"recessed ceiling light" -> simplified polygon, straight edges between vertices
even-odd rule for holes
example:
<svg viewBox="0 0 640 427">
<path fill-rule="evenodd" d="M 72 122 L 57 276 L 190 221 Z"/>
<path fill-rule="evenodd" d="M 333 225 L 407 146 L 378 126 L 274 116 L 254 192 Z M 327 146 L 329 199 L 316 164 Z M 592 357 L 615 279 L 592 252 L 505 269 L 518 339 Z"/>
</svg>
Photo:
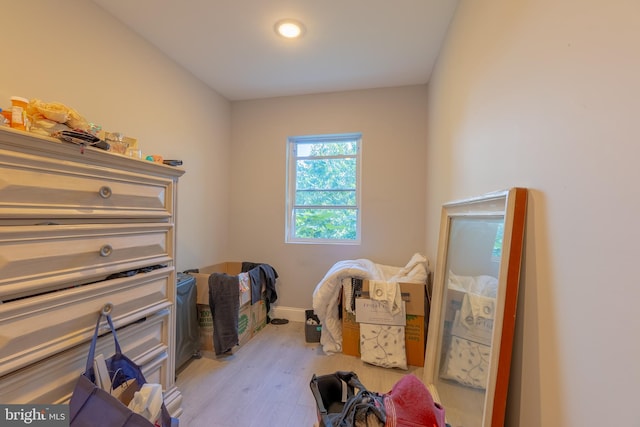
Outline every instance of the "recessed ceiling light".
<svg viewBox="0 0 640 427">
<path fill-rule="evenodd" d="M 303 24 L 298 21 L 291 19 L 285 19 L 277 22 L 274 27 L 277 34 L 283 37 L 292 39 L 301 37 L 304 33 L 305 30 Z"/>
</svg>

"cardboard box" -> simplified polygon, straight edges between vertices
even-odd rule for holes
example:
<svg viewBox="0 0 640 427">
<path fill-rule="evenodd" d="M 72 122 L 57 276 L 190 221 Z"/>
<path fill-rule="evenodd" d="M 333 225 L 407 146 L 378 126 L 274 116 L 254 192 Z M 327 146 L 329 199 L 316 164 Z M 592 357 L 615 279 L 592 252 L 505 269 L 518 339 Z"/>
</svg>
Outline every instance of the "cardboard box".
<svg viewBox="0 0 640 427">
<path fill-rule="evenodd" d="M 200 331 L 201 349 L 205 351 L 214 351 L 213 346 L 213 321 L 209 304 L 209 276 L 213 273 L 225 273 L 229 275 L 237 275 L 241 273 L 242 262 L 224 262 L 201 268 L 198 269 L 200 273 L 188 273 L 196 278 L 198 317 Z M 255 334 L 266 326 L 266 319 L 267 315 L 264 297 L 259 301 L 252 305 L 251 302 L 251 292 L 240 293 L 240 304 L 238 320 L 238 331 L 239 345 L 242 346 L 252 338 Z"/>
<path fill-rule="evenodd" d="M 405 303 L 406 316 L 405 335 L 405 344 L 407 355 L 407 364 L 414 366 L 424 366 L 428 314 L 427 283 L 400 283 L 402 299 Z M 342 316 L 342 329 L 343 337 L 342 350 L 344 354 L 360 357 L 360 329 L 355 315 L 347 312 L 343 303 Z M 363 280 L 363 290 L 361 298 L 368 298 L 369 280 Z"/>
<path fill-rule="evenodd" d="M 240 308 L 238 322 L 238 331 L 239 345 L 242 346 L 258 333 L 262 329 L 266 326 L 266 307 L 264 299 L 253 305 L 247 304 Z M 213 344 L 213 330 L 214 332 L 213 321 L 209 305 L 198 304 L 198 318 L 200 330 L 200 337 L 201 349 L 205 351 L 214 351 Z"/>
<path fill-rule="evenodd" d="M 229 275 L 237 275 L 241 273 L 242 263 L 240 262 L 225 262 L 204 267 L 198 269 L 200 273 L 188 273 L 196 278 L 197 296 L 197 303 L 208 305 L 209 303 L 209 276 L 213 273 L 225 273 Z M 252 299 L 249 291 L 240 295 L 240 306 L 244 305 Z"/>
<path fill-rule="evenodd" d="M 373 300 L 368 298 L 357 298 L 355 302 L 356 312 L 356 322 L 380 325 L 399 326 L 406 326 L 406 303 L 401 300 L 401 308 L 397 314 L 392 314 L 389 310 L 388 305 L 380 301 Z"/>
<path fill-rule="evenodd" d="M 253 336 L 262 329 L 266 326 L 267 314 L 266 305 L 266 301 L 264 298 L 252 305 L 250 305 L 251 309 L 251 322 L 252 336 Z"/>
<path fill-rule="evenodd" d="M 200 349 L 204 351 L 213 351 L 213 322 L 211 313 L 209 305 L 197 304 L 197 309 L 199 329 L 200 345 Z"/>
<path fill-rule="evenodd" d="M 360 357 L 360 329 L 358 324 L 355 319 L 355 314 L 347 312 L 343 304 L 342 315 L 342 350 L 343 354 Z"/>
<path fill-rule="evenodd" d="M 251 304 L 242 306 L 239 310 L 238 321 L 238 335 L 239 345 L 241 346 L 250 340 L 253 336 L 253 330 L 251 324 Z"/>
</svg>

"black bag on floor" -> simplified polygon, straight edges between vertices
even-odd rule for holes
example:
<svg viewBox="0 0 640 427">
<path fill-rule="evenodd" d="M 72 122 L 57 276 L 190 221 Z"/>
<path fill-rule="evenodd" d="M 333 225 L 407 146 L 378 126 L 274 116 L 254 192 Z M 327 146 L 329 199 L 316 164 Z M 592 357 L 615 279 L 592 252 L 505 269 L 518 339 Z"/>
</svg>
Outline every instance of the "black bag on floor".
<svg viewBox="0 0 640 427">
<path fill-rule="evenodd" d="M 310 387 L 316 402 L 319 423 L 319 427 L 354 427 L 357 420 L 362 425 L 372 427 L 385 426 L 386 416 L 384 407 L 383 396 L 377 393 L 368 391 L 359 380 L 355 372 L 338 371 L 332 374 L 318 376 L 314 374 L 310 383 Z"/>
</svg>

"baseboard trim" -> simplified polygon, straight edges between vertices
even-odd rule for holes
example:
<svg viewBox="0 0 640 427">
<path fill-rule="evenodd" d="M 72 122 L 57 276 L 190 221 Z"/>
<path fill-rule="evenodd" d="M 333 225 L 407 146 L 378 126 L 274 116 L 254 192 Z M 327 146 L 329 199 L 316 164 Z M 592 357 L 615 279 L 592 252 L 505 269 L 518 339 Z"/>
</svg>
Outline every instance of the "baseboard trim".
<svg viewBox="0 0 640 427">
<path fill-rule="evenodd" d="M 286 319 L 290 321 L 301 322 L 306 322 L 305 313 L 305 309 L 297 308 L 293 307 L 271 306 L 271 311 L 270 318 L 282 318 Z"/>
</svg>

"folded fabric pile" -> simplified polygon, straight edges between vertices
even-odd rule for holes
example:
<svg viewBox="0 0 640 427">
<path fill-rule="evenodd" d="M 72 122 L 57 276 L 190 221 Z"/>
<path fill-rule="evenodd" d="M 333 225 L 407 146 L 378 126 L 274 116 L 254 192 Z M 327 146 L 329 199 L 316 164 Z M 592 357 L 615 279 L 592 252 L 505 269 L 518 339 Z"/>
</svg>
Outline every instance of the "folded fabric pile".
<svg viewBox="0 0 640 427">
<path fill-rule="evenodd" d="M 313 309 L 323 325 L 321 336 L 321 344 L 325 353 L 330 354 L 342 351 L 342 323 L 340 318 L 339 307 L 340 298 L 344 287 L 344 294 L 346 298 L 343 303 L 348 312 L 353 313 L 352 304 L 352 278 L 397 282 L 426 282 L 427 276 L 427 258 L 420 254 L 415 253 L 405 267 L 397 267 L 377 264 L 368 259 L 346 260 L 335 263 L 316 287 L 313 293 Z"/>
<path fill-rule="evenodd" d="M 209 305 L 213 321 L 213 342 L 216 355 L 222 355 L 230 352 L 239 342 L 238 321 L 240 306 L 240 293 L 251 292 L 251 304 L 255 304 L 265 296 L 265 302 L 267 314 L 267 324 L 269 320 L 270 304 L 277 300 L 276 285 L 277 273 L 274 268 L 267 264 L 259 263 L 243 262 L 241 274 L 235 275 L 230 275 L 226 273 L 212 273 L 209 277 Z"/>
<path fill-rule="evenodd" d="M 405 326 L 399 325 L 382 325 L 360 322 L 360 344 L 361 360 L 368 363 L 387 368 L 394 368 L 407 369 L 407 362 L 405 342 Z M 400 284 L 396 282 L 373 280 L 369 282 L 369 294 L 371 299 L 379 302 L 388 313 L 394 315 L 402 312 L 402 302 Z"/>
</svg>

